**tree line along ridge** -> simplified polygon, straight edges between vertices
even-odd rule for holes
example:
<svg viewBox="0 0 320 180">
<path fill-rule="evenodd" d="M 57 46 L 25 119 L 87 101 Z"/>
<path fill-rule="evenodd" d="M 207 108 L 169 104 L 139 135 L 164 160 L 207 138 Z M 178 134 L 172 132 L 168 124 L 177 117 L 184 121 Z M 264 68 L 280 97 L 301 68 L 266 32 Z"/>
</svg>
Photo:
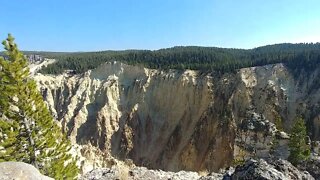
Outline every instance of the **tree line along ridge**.
<svg viewBox="0 0 320 180">
<path fill-rule="evenodd" d="M 168 70 L 169 69 L 175 69 L 182 70 L 186 69 L 197 70 L 204 72 L 219 72 L 217 73 L 233 72 L 238 69 L 242 68 L 279 63 L 283 63 L 294 69 L 298 68 L 303 66 L 308 69 L 312 69 L 319 64 L 320 54 L 320 43 L 307 43 L 293 44 L 286 43 L 282 44 L 269 45 L 251 49 L 241 49 L 223 48 L 211 47 L 183 46 L 157 50 L 135 50 L 113 51 L 85 52 L 66 53 L 62 52 L 23 52 L 26 54 L 39 54 L 47 58 L 53 58 L 59 61 L 49 65 L 40 70 L 40 73 L 49 74 L 60 74 L 67 70 L 71 70 L 78 74 L 97 67 L 104 62 L 119 61 L 131 65 L 139 65 L 147 68 Z"/>
</svg>

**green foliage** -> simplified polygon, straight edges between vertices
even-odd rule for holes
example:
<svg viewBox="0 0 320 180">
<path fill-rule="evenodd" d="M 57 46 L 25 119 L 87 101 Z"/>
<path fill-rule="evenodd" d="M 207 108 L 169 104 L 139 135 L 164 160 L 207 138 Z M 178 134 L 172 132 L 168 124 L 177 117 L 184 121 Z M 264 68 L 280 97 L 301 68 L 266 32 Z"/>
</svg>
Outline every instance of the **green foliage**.
<svg viewBox="0 0 320 180">
<path fill-rule="evenodd" d="M 241 166 L 245 164 L 245 160 L 240 158 L 236 158 L 238 159 L 233 159 L 232 164 L 233 167 Z"/>
<path fill-rule="evenodd" d="M 247 50 L 243 49 L 234 49 L 210 47 L 198 47 L 194 46 L 184 47 L 176 47 L 152 51 L 146 50 L 107 51 L 95 52 L 67 53 L 39 53 L 46 57 L 58 59 L 56 63 L 49 65 L 41 70 L 40 73 L 58 74 L 63 72 L 66 70 L 74 70 L 75 73 L 83 73 L 89 69 L 93 69 L 105 62 L 118 61 L 133 65 L 141 65 L 149 68 L 162 69 L 187 69 L 200 70 L 206 72 L 210 72 L 214 71 L 218 73 L 232 72 L 238 69 L 246 67 L 259 66 L 277 63 L 285 63 L 294 70 L 299 69 L 303 66 L 309 69 L 320 63 L 320 43 L 314 44 L 279 44 L 261 47 Z"/>
<path fill-rule="evenodd" d="M 305 123 L 303 119 L 301 118 L 297 118 L 295 121 L 294 125 L 292 128 L 291 134 L 290 137 L 289 146 L 290 154 L 288 159 L 292 164 L 296 165 L 300 162 L 306 160 L 310 157 L 310 145 L 308 145 L 306 140 L 307 136 L 307 132 Z"/>
<path fill-rule="evenodd" d="M 245 154 L 246 154 L 244 150 L 243 149 L 239 149 L 239 153 L 237 157 L 234 157 L 233 162 L 232 160 L 232 165 L 233 167 L 240 166 L 244 165 L 245 161 Z"/>
<path fill-rule="evenodd" d="M 0 152 L 0 162 L 7 161 L 11 161 L 15 160 L 15 156 L 17 156 L 16 152 L 19 152 L 16 150 L 17 144 L 16 138 L 18 135 L 18 128 L 17 123 L 3 120 L 0 120 L 0 147 L 1 145 Z"/>
<path fill-rule="evenodd" d="M 29 70 L 27 61 L 14 42 L 14 38 L 9 34 L 7 40 L 2 43 L 5 47 L 7 60 L 0 58 L 0 114 L 2 117 L 0 121 L 0 134 L 2 137 L 0 143 L 1 150 L 0 151 L 0 161 L 6 161 L 10 160 L 17 161 L 21 161 L 32 164 L 36 167 L 43 173 L 56 179 L 75 178 L 78 172 L 78 168 L 75 163 L 75 161 L 68 152 L 71 146 L 59 127 L 53 119 L 41 95 L 37 90 L 35 81 L 29 77 Z"/>
<path fill-rule="evenodd" d="M 278 130 L 283 131 L 283 129 L 282 120 L 280 115 L 276 114 L 275 116 L 275 120 L 273 121 L 275 121 L 275 125 Z"/>
</svg>

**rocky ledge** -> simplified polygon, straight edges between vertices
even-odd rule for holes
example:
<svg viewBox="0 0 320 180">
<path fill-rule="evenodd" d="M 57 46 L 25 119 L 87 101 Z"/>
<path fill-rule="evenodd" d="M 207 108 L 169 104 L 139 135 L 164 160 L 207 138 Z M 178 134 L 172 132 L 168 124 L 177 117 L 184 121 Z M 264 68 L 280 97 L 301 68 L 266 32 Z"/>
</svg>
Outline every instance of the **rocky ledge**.
<svg viewBox="0 0 320 180">
<path fill-rule="evenodd" d="M 282 180 L 294 180 L 298 179 L 309 180 L 315 179 L 306 171 L 301 171 L 295 167 L 289 162 L 285 160 L 281 160 L 270 161 L 269 163 L 262 159 L 258 160 L 252 160 L 252 159 L 247 161 L 244 165 L 236 167 L 235 172 L 231 175 L 231 179 L 260 179 L 269 180 L 273 179 Z"/>
<path fill-rule="evenodd" d="M 37 169 L 33 166 L 32 165 L 21 162 L 4 162 L 0 163 L 0 180 L 53 180 L 52 178 L 45 176 L 40 173 L 38 169 Z"/>
<path fill-rule="evenodd" d="M 109 168 L 95 169 L 81 177 L 80 180 L 125 180 L 123 179 L 130 180 L 147 180 L 151 179 L 164 180 L 179 180 L 202 179 L 223 179 L 223 175 L 221 174 L 213 173 L 207 176 L 201 176 L 197 173 L 195 172 L 185 171 L 173 172 L 158 170 L 150 170 L 144 167 L 134 167 L 134 168 L 127 171 L 123 171 L 122 169 L 116 168 Z"/>
<path fill-rule="evenodd" d="M 80 177 L 79 180 L 151 180 L 155 179 L 160 180 L 221 180 L 239 180 L 244 179 L 248 180 L 252 179 L 271 180 L 316 180 L 320 179 L 319 173 L 320 171 L 320 158 L 313 158 L 307 162 L 302 163 L 296 167 L 289 162 L 283 159 L 269 160 L 257 159 L 259 160 L 250 159 L 244 162 L 245 163 L 234 168 L 228 168 L 218 173 L 206 173 L 204 172 L 200 173 L 188 171 L 184 171 L 174 172 L 158 170 L 152 170 L 142 167 L 114 166 L 110 168 L 102 168 L 93 170 Z M 2 162 L 0 165 L 0 180 L 10 180 L 14 179 L 17 180 L 48 180 L 53 179 L 43 175 L 33 166 L 22 162 Z"/>
<path fill-rule="evenodd" d="M 168 172 L 160 170 L 150 170 L 144 167 L 135 167 L 131 169 L 124 170 L 119 168 L 110 168 L 96 169 L 86 174 L 79 179 L 84 180 L 108 180 L 125 179 L 134 180 L 141 179 L 178 180 L 197 179 L 202 180 L 243 179 L 247 179 L 278 180 L 297 180 L 295 179 L 307 180 L 320 179 L 316 176 L 314 177 L 310 174 L 315 174 L 314 172 L 310 172 L 298 169 L 289 162 L 285 160 L 280 159 L 267 161 L 262 159 L 257 160 L 249 159 L 242 165 L 240 165 L 235 168 L 229 168 L 223 172 L 219 173 L 210 173 L 206 175 L 200 175 L 195 172 L 182 171 L 176 172 Z M 314 164 L 313 169 L 317 166 L 317 164 Z M 312 162 L 316 162 L 313 159 Z M 310 162 L 309 165 L 311 167 Z"/>
</svg>

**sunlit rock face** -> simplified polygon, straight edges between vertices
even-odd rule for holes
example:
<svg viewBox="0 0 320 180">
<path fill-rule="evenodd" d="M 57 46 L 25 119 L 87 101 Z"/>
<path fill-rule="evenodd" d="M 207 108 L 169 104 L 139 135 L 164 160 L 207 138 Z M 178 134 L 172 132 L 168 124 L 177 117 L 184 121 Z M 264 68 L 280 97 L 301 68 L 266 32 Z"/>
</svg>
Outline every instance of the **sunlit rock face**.
<svg viewBox="0 0 320 180">
<path fill-rule="evenodd" d="M 320 89 L 317 82 L 320 76 L 319 68 L 309 72 L 301 71 L 294 76 L 288 68 L 281 64 L 241 69 L 237 72 L 220 75 L 205 74 L 190 70 L 182 71 L 165 71 L 155 70 L 114 62 L 104 64 L 97 68 L 80 75 L 65 74 L 54 76 L 38 74 L 34 76 L 52 113 L 68 134 L 73 144 L 79 145 L 79 151 L 84 158 L 83 165 L 89 170 L 95 167 L 113 165 L 113 158 L 123 160 L 129 158 L 137 165 L 174 171 L 183 170 L 203 171 L 201 170 L 216 171 L 231 164 L 236 160 L 256 156 L 265 158 L 272 155 L 284 158 L 288 156 L 287 140 L 288 136 L 284 131 L 288 132 L 297 114 L 302 114 L 308 122 L 308 129 L 313 139 L 319 139 L 320 115 L 319 105 L 320 99 Z M 280 128 L 274 124 L 276 117 L 280 117 Z"/>
</svg>

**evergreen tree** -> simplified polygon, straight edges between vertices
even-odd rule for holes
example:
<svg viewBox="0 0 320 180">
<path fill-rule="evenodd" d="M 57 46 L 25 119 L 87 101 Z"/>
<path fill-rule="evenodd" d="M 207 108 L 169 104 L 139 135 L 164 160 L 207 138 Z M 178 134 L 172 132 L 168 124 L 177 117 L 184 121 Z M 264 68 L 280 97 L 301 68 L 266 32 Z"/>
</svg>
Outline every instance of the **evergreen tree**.
<svg viewBox="0 0 320 180">
<path fill-rule="evenodd" d="M 22 161 L 33 165 L 38 168 L 44 174 L 57 179 L 75 178 L 78 172 L 75 159 L 68 153 L 71 147 L 70 143 L 54 120 L 47 107 L 41 95 L 37 90 L 35 81 L 31 79 L 27 61 L 23 54 L 18 50 L 17 46 L 14 42 L 14 38 L 9 34 L 7 39 L 2 43 L 6 51 L 5 53 L 6 59 L 0 58 L 0 119 L 0 136 L 2 137 L 0 143 L 0 161 L 6 161 L 10 160 L 17 161 Z"/>
<path fill-rule="evenodd" d="M 295 121 L 293 128 L 292 126 L 291 136 L 290 134 L 289 148 L 290 154 L 288 159 L 292 164 L 296 165 L 300 162 L 306 160 L 310 157 L 310 145 L 306 142 L 307 134 L 305 123 L 303 119 L 301 118 L 297 118 Z"/>
</svg>

